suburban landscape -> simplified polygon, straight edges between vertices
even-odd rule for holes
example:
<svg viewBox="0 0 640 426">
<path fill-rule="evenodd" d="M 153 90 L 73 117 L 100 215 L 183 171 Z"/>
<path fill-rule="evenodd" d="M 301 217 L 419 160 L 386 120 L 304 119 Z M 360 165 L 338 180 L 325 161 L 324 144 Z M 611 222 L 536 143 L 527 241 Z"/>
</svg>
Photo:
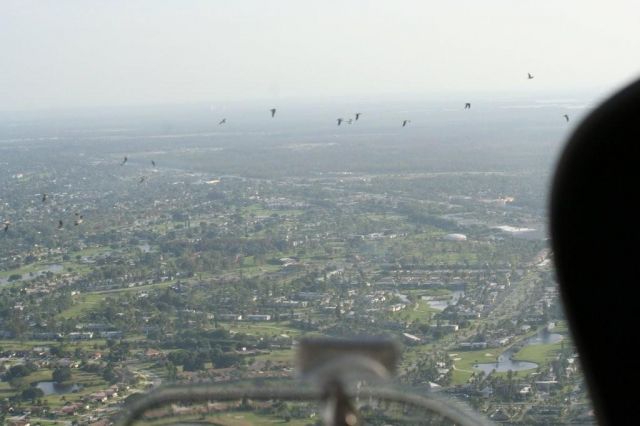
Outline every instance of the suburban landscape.
<svg viewBox="0 0 640 426">
<path fill-rule="evenodd" d="M 219 126 L 219 114 L 207 107 L 89 116 L 80 121 L 66 117 L 5 116 L 0 123 L 0 221 L 5 225 L 0 234 L 0 423 L 10 425 L 110 425 L 123 406 L 156 387 L 173 383 L 210 383 L 232 387 L 296 385 L 295 349 L 302 336 L 384 336 L 396 340 L 403 352 L 394 386 L 416 394 L 455 399 L 492 422 L 514 424 L 595 423 L 578 357 L 569 333 L 557 287 L 547 233 L 547 194 L 556 156 L 570 128 L 559 113 L 582 103 L 507 99 L 463 111 L 462 104 L 404 102 L 364 105 L 361 119 L 337 127 L 328 104 L 315 107 L 282 108 L 271 118 L 268 107 L 251 107 Z M 167 424 L 174 417 L 226 426 L 260 423 L 320 424 L 320 412 L 317 403 L 240 401 L 189 406 L 173 405 L 147 413 L 150 424 Z M 362 401 L 361 410 L 376 424 L 396 424 L 395 411 L 379 401 Z M 357 109 L 352 104 L 339 104 L 341 116 Z M 413 122 L 403 127 L 401 121 L 409 113 Z"/>
</svg>

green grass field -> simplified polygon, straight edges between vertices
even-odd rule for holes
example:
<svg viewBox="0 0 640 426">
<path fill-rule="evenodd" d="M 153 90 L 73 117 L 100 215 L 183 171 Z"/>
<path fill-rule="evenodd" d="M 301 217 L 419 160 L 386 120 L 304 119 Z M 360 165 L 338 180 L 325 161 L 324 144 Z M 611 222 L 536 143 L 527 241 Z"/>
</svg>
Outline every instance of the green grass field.
<svg viewBox="0 0 640 426">
<path fill-rule="evenodd" d="M 99 305 L 109 296 L 116 296 L 120 294 L 135 292 L 168 287 L 176 282 L 174 280 L 159 283 L 133 287 L 109 290 L 90 292 L 91 293 L 82 294 L 75 299 L 73 306 L 58 314 L 58 318 L 65 319 L 81 317 L 89 312 Z"/>
<path fill-rule="evenodd" d="M 473 365 L 477 363 L 496 362 L 498 355 L 505 349 L 501 348 L 494 348 L 477 351 L 454 351 L 449 354 L 454 363 L 455 368 L 453 374 L 453 384 L 464 384 L 474 372 Z"/>
<path fill-rule="evenodd" d="M 25 383 L 31 383 L 43 381 L 52 381 L 52 375 L 53 369 L 40 369 L 20 380 Z"/>
<path fill-rule="evenodd" d="M 90 247 L 79 251 L 71 252 L 70 255 L 73 259 L 74 258 L 78 255 L 82 256 L 83 257 L 90 257 L 111 251 L 112 250 L 108 247 Z"/>
<path fill-rule="evenodd" d="M 292 364 L 295 362 L 295 352 L 292 348 L 287 350 L 275 350 L 268 354 L 263 354 L 254 356 L 254 359 L 258 361 L 265 361 L 269 360 L 272 362 L 288 362 Z"/>
<path fill-rule="evenodd" d="M 240 322 L 236 324 L 228 323 L 229 330 L 235 332 L 248 334 L 258 336 L 278 336 L 283 334 L 292 337 L 300 336 L 301 331 L 292 327 L 285 321 L 280 322 L 266 322 L 262 323 L 256 322 L 255 323 L 249 322 Z"/>
<path fill-rule="evenodd" d="M 414 304 L 409 304 L 404 310 L 393 313 L 393 318 L 405 321 L 412 322 L 429 322 L 432 315 L 440 311 L 436 309 L 431 308 L 427 302 L 421 300 Z"/>
<path fill-rule="evenodd" d="M 39 263 L 36 263 L 14 269 L 5 271 L 0 271 L 0 277 L 7 277 L 14 274 L 17 274 L 25 276 L 28 278 L 28 274 L 31 272 L 37 272 L 46 269 L 47 264 Z"/>
<path fill-rule="evenodd" d="M 125 293 L 143 291 L 154 289 L 163 288 L 169 287 L 177 282 L 176 280 L 168 280 L 163 282 L 152 284 L 130 287 L 108 290 L 98 291 L 89 294 L 93 294 L 106 295 L 110 296 L 117 295 L 117 293 Z"/>
<path fill-rule="evenodd" d="M 82 294 L 78 296 L 73 305 L 69 308 L 63 311 L 58 314 L 58 318 L 63 319 L 68 319 L 78 317 L 80 317 L 89 312 L 101 303 L 105 298 L 104 294 L 94 293 L 88 293 L 86 294 Z"/>
<path fill-rule="evenodd" d="M 555 358 L 560 350 L 562 343 L 560 342 L 556 342 L 558 343 L 530 345 L 523 348 L 514 355 L 513 359 L 521 361 L 525 361 L 534 362 L 540 365 L 546 364 Z"/>
<path fill-rule="evenodd" d="M 454 369 L 452 373 L 452 384 L 457 385 L 461 385 L 467 383 L 467 382 L 472 375 L 472 373 L 471 372 Z"/>
</svg>

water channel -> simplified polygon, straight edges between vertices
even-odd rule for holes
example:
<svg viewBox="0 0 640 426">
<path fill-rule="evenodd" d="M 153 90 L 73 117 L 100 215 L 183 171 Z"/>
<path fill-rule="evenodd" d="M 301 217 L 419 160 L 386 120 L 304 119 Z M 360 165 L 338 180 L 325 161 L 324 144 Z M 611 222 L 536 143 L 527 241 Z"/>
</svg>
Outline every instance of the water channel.
<svg viewBox="0 0 640 426">
<path fill-rule="evenodd" d="M 564 338 L 561 334 L 551 333 L 544 329 L 524 341 L 522 345 L 513 346 L 499 355 L 497 362 L 487 363 L 482 363 L 474 364 L 473 368 L 484 372 L 487 374 L 494 370 L 498 372 L 530 370 L 538 367 L 538 364 L 532 362 L 512 360 L 512 357 L 522 348 L 526 346 L 541 344 L 550 344 L 558 342 Z"/>
</svg>

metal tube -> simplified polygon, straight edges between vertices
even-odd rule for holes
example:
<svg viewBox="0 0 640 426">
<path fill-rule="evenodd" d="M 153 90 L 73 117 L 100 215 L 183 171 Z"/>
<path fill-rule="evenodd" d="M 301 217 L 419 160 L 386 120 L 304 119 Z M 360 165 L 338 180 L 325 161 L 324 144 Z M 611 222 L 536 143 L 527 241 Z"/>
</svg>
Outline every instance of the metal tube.
<svg viewBox="0 0 640 426">
<path fill-rule="evenodd" d="M 172 403 L 183 402 L 228 401 L 246 398 L 258 400 L 321 401 L 327 397 L 327 393 L 317 389 L 291 388 L 261 389 L 257 388 L 241 389 L 223 389 L 209 385 L 183 385 L 160 388 L 132 404 L 130 407 L 126 407 L 115 424 L 119 426 L 129 426 L 135 421 L 141 418 L 145 411 Z M 373 398 L 405 404 L 438 414 L 461 426 L 470 426 L 487 425 L 492 423 L 482 418 L 477 414 L 468 413 L 452 401 L 448 401 L 438 398 L 427 398 L 422 396 L 387 388 L 364 388 L 359 391 L 360 396 Z M 352 400 L 353 395 L 348 394 Z"/>
</svg>

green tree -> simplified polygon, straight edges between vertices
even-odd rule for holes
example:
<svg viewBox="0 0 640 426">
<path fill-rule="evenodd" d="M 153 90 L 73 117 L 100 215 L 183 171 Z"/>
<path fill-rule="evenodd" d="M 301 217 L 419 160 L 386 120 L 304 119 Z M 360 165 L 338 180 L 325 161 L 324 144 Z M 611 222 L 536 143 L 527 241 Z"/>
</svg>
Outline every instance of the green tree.
<svg viewBox="0 0 640 426">
<path fill-rule="evenodd" d="M 30 374 L 33 370 L 31 370 L 28 366 L 24 365 L 16 365 L 11 367 L 5 375 L 4 380 L 9 381 L 16 378 L 24 377 Z"/>
<path fill-rule="evenodd" d="M 171 361 L 167 361 L 166 365 L 167 373 L 167 379 L 170 383 L 171 382 L 175 381 L 177 378 L 177 369 L 176 365 L 172 362 Z"/>
<path fill-rule="evenodd" d="M 72 373 L 70 368 L 68 367 L 59 367 L 55 369 L 54 369 L 52 373 L 52 380 L 58 383 L 63 383 L 69 381 L 72 377 Z"/>
<path fill-rule="evenodd" d="M 28 400 L 35 401 L 35 400 L 44 396 L 44 392 L 39 388 L 35 387 L 30 387 L 22 391 L 21 396 L 23 400 Z"/>
</svg>

